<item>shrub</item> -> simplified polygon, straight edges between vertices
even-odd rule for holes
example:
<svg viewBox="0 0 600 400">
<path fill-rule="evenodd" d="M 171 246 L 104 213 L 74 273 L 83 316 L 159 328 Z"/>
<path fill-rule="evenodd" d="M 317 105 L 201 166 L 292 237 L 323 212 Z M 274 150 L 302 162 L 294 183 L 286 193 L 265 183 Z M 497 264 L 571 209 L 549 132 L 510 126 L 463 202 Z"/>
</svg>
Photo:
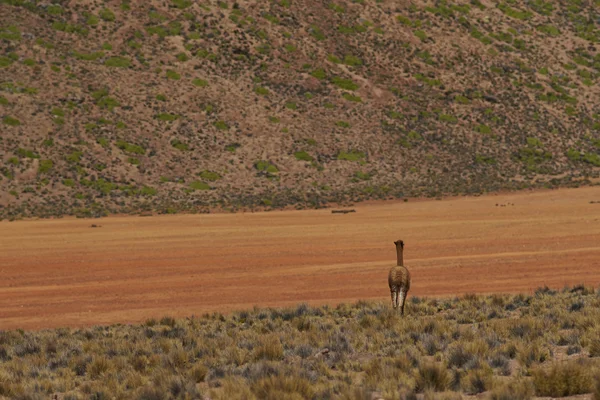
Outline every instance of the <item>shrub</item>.
<svg viewBox="0 0 600 400">
<path fill-rule="evenodd" d="M 5 116 L 3 119 L 3 123 L 10 126 L 17 126 L 21 125 L 21 122 L 17 119 L 10 116 Z"/>
<path fill-rule="evenodd" d="M 484 392 L 491 388 L 492 382 L 492 370 L 488 368 L 478 369 L 468 371 L 466 375 L 461 378 L 461 387 L 465 393 L 470 394 L 476 394 Z"/>
<path fill-rule="evenodd" d="M 214 181 L 221 179 L 221 175 L 213 171 L 204 170 L 206 171 L 202 171 L 199 175 L 203 180 Z"/>
<path fill-rule="evenodd" d="M 53 161 L 51 160 L 40 160 L 38 171 L 40 173 L 46 173 L 50 171 L 52 169 L 53 165 Z"/>
<path fill-rule="evenodd" d="M 359 58 L 355 56 L 351 55 L 346 55 L 343 60 L 344 64 L 351 66 L 359 66 L 363 64 L 362 60 Z"/>
<path fill-rule="evenodd" d="M 180 116 L 176 114 L 165 113 L 161 113 L 156 115 L 156 118 L 161 121 L 165 121 L 170 122 L 177 120 Z"/>
<path fill-rule="evenodd" d="M 279 172 L 278 168 L 274 165 L 267 161 L 261 160 L 255 162 L 255 168 L 259 171 L 264 171 L 268 173 L 275 173 Z"/>
<path fill-rule="evenodd" d="M 489 396 L 490 400 L 528 400 L 532 398 L 534 393 L 534 389 L 532 383 L 527 380 L 517 380 L 497 387 L 492 390 Z"/>
<path fill-rule="evenodd" d="M 214 125 L 218 130 L 222 130 L 224 131 L 229 130 L 229 127 L 224 121 L 220 120 L 216 122 L 215 121 Z"/>
<path fill-rule="evenodd" d="M 114 56 L 109 58 L 105 61 L 104 65 L 109 67 L 126 68 L 130 67 L 131 63 L 131 61 L 127 58 L 119 56 Z"/>
<path fill-rule="evenodd" d="M 153 196 L 157 194 L 158 193 L 156 189 L 148 186 L 143 186 L 141 190 L 140 191 L 141 194 L 145 196 Z"/>
<path fill-rule="evenodd" d="M 353 90 L 351 91 L 358 89 L 359 86 L 351 80 L 336 76 L 331 79 L 332 83 L 341 88 L 347 90 Z"/>
<path fill-rule="evenodd" d="M 537 30 L 546 34 L 553 37 L 559 36 L 561 32 L 560 31 L 559 29 L 551 25 L 541 25 L 536 27 Z"/>
<path fill-rule="evenodd" d="M 200 87 L 206 87 L 208 86 L 208 82 L 205 80 L 199 78 L 195 78 L 192 82 L 195 86 Z"/>
<path fill-rule="evenodd" d="M 294 155 L 297 160 L 306 161 L 308 162 L 313 161 L 314 158 L 311 156 L 305 151 L 297 151 L 299 152 L 295 152 Z"/>
<path fill-rule="evenodd" d="M 103 20 L 108 21 L 114 21 L 115 19 L 115 15 L 111 10 L 107 8 L 103 8 L 100 12 L 99 15 Z"/>
<path fill-rule="evenodd" d="M 175 80 L 179 80 L 181 77 L 181 75 L 175 71 L 173 70 L 167 70 L 166 73 L 166 77 L 169 79 Z"/>
<path fill-rule="evenodd" d="M 131 144 L 123 140 L 118 140 L 116 143 L 117 147 L 127 152 L 137 154 L 141 154 L 141 155 L 145 154 L 145 150 L 142 146 Z"/>
<path fill-rule="evenodd" d="M 438 392 L 446 390 L 449 388 L 451 379 L 448 371 L 444 365 L 430 363 L 419 366 L 416 377 L 416 389 L 420 392 L 431 390 Z"/>
<path fill-rule="evenodd" d="M 189 187 L 194 190 L 208 190 L 212 189 L 210 187 L 207 183 L 200 181 L 194 181 L 189 184 Z"/>
<path fill-rule="evenodd" d="M 254 90 L 257 94 L 265 96 L 270 94 L 269 90 L 267 88 L 260 86 L 256 86 Z"/>
<path fill-rule="evenodd" d="M 311 383 L 304 378 L 294 375 L 288 376 L 283 375 L 279 376 L 271 376 L 261 379 L 252 385 L 251 388 L 254 394 L 260 399 L 309 399 L 314 398 L 315 392 Z"/>
<path fill-rule="evenodd" d="M 342 94 L 342 96 L 343 98 L 349 101 L 356 102 L 362 102 L 362 100 L 359 96 L 353 95 L 350 93 L 346 93 L 348 92 Z"/>
<path fill-rule="evenodd" d="M 541 396 L 561 397 L 592 392 L 593 378 L 589 364 L 579 360 L 576 361 L 554 362 L 548 367 L 539 367 L 533 371 L 533 379 L 536 395 Z"/>
<path fill-rule="evenodd" d="M 327 76 L 327 74 L 325 70 L 321 68 L 319 68 L 312 71 L 311 74 L 314 77 L 321 80 L 325 79 Z"/>
<path fill-rule="evenodd" d="M 271 335 L 260 339 L 260 344 L 254 350 L 254 359 L 259 360 L 264 359 L 273 361 L 278 360 L 282 360 L 284 355 L 284 350 L 280 340 L 276 335 Z"/>
<path fill-rule="evenodd" d="M 186 144 L 182 142 L 177 139 L 175 139 L 171 141 L 172 148 L 173 147 L 181 151 L 185 151 L 189 150 L 189 146 Z"/>
<path fill-rule="evenodd" d="M 340 153 L 338 153 L 337 158 L 339 160 L 356 161 L 360 161 L 366 157 L 365 153 L 360 151 L 354 150 L 349 151 L 351 152 L 340 151 Z"/>
</svg>

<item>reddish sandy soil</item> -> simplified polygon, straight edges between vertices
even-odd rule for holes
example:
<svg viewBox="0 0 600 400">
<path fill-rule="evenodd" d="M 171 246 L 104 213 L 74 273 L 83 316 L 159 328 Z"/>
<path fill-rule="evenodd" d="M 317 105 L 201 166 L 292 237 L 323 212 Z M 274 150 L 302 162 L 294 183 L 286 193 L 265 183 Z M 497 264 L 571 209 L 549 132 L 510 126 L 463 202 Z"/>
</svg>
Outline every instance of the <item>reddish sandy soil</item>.
<svg viewBox="0 0 600 400">
<path fill-rule="evenodd" d="M 284 306 L 305 302 L 312 304 L 330 304 L 366 299 L 388 301 L 387 271 L 395 262 L 394 240 L 401 238 L 405 240 L 405 260 L 412 272 L 413 282 L 409 296 L 452 296 L 466 293 L 531 292 L 543 284 L 556 288 L 581 283 L 598 286 L 600 282 L 600 203 L 600 187 L 584 188 L 414 202 L 390 202 L 355 205 L 356 213 L 332 214 L 330 210 L 140 217 L 113 217 L 96 220 L 71 219 L 9 222 L 0 222 L 0 329 L 27 329 L 137 322 L 166 315 L 180 316 L 263 306 Z"/>
</svg>

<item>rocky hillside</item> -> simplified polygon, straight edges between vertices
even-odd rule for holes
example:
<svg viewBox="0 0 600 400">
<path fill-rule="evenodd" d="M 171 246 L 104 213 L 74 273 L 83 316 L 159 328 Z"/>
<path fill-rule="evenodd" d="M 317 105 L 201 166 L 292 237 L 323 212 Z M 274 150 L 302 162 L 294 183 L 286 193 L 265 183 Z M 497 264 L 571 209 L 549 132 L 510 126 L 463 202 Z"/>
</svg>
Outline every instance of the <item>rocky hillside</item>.
<svg viewBox="0 0 600 400">
<path fill-rule="evenodd" d="M 344 203 L 366 199 L 479 193 L 492 190 L 595 183 L 600 173 L 599 0 L 416 1 L 412 3 L 386 0 L 158 1 L 72 1 L 0 0 L 0 218 L 66 215 L 94 216 L 118 212 L 163 212 L 252 209 L 258 207 L 318 207 L 330 202 Z"/>
</svg>

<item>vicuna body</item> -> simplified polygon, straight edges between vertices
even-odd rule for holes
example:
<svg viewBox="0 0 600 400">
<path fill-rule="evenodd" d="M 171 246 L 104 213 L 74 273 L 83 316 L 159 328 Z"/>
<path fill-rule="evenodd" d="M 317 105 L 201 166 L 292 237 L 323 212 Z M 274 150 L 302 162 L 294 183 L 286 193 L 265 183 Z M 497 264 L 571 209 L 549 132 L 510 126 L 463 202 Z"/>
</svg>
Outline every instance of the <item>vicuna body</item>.
<svg viewBox="0 0 600 400">
<path fill-rule="evenodd" d="M 403 256 L 403 250 L 404 244 L 402 240 L 399 240 L 395 242 L 397 253 L 397 265 L 391 268 L 388 275 L 388 282 L 391 293 L 392 305 L 394 309 L 400 308 L 401 315 L 404 315 L 404 307 L 407 294 L 410 288 L 411 280 L 410 272 L 408 270 L 404 265 Z"/>
</svg>

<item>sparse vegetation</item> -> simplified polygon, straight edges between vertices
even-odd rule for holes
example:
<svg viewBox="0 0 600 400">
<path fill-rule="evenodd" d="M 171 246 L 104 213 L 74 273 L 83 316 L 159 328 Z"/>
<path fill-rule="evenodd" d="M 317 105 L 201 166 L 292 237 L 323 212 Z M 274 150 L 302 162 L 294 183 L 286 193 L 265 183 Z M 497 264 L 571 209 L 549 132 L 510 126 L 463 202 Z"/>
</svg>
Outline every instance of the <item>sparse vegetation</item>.
<svg viewBox="0 0 600 400">
<path fill-rule="evenodd" d="M 0 53 L 1 148 L 11 157 L 22 147 L 55 164 L 36 184 L 13 177 L 33 168 L 20 156 L 20 165 L 3 165 L 0 191 L 18 193 L 0 208 L 0 219 L 55 213 L 97 215 L 92 208 L 129 213 L 149 208 L 189 211 L 193 202 L 198 207 L 238 210 L 250 207 L 320 207 L 325 203 L 412 196 L 456 195 L 528 188 L 590 185 L 600 178 L 599 110 L 595 102 L 600 66 L 594 47 L 600 40 L 597 3 L 509 0 L 486 5 L 477 0 L 461 3 L 402 3 L 389 10 L 384 2 L 359 0 L 316 2 L 305 8 L 293 0 L 241 3 L 222 1 L 197 4 L 189 0 L 170 0 L 148 6 L 129 1 L 85 3 L 53 1 L 47 4 L 14 0 L 0 2 L 0 39 L 5 45 Z M 228 177 L 211 183 L 211 190 L 201 195 L 182 182 L 157 186 L 157 195 L 143 195 L 140 190 L 145 184 L 197 164 Z M 78 185 L 78 194 L 55 201 L 70 173 L 90 180 L 102 177 L 120 187 L 135 187 L 118 196 L 98 196 L 93 186 Z M 259 157 L 277 164 L 277 172 L 256 169 L 254 164 Z M 470 386 L 482 376 L 469 376 L 459 384 Z M 541 138 L 542 145 L 528 144 L 527 137 Z M 370 180 L 361 179 L 368 161 Z M 333 178 L 340 167 L 346 179 Z M 52 145 L 43 144 L 49 134 L 55 139 Z M 347 152 L 359 148 L 364 157 Z M 255 171 L 248 180 L 244 171 Z M 124 146 L 119 140 L 140 148 Z"/>
<path fill-rule="evenodd" d="M 595 337 L 596 321 L 600 319 L 600 298 L 594 289 L 579 286 L 558 291 L 540 287 L 533 295 L 466 296 L 444 299 L 409 297 L 406 317 L 400 318 L 386 303 L 362 301 L 330 307 L 311 307 L 304 304 L 289 308 L 243 310 L 227 315 L 215 313 L 181 319 L 166 316 L 135 325 L 118 325 L 80 329 L 65 328 L 35 332 L 13 331 L 0 332 L 0 376 L 11 377 L 0 382 L 2 394 L 35 397 L 55 393 L 72 398 L 83 397 L 90 392 L 121 398 L 169 397 L 175 393 L 182 397 L 241 398 L 326 398 L 336 391 L 341 395 L 369 398 L 376 392 L 384 398 L 400 395 L 414 399 L 419 393 L 454 398 L 480 393 L 491 399 L 530 399 L 533 395 L 558 397 L 583 393 L 598 394 L 596 378 L 600 372 L 600 357 L 576 354 L 557 362 L 557 354 L 567 346 L 556 339 L 568 334 L 575 338 Z M 526 366 L 518 356 L 520 349 L 530 348 L 532 341 L 551 358 L 543 360 L 533 357 Z M 146 186 L 138 190 L 143 196 L 154 197 L 155 188 Z M 193 181 L 190 189 L 207 190 L 208 184 Z M 575 301 L 586 305 L 578 310 L 568 311 Z M 270 199 L 264 198 L 265 205 L 273 204 Z M 83 215 L 91 210 L 79 210 Z"/>
</svg>

